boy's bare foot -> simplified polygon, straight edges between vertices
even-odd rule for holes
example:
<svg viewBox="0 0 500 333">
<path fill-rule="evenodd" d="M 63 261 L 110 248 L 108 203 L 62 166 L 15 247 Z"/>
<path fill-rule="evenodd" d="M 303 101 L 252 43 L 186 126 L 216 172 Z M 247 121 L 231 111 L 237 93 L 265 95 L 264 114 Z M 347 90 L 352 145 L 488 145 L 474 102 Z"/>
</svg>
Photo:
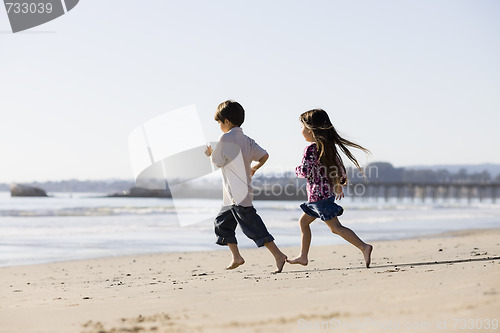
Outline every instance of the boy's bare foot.
<svg viewBox="0 0 500 333">
<path fill-rule="evenodd" d="M 226 270 L 231 270 L 236 268 L 244 264 L 245 262 L 243 258 L 236 260 L 234 258 L 230 265 L 226 267 Z"/>
<path fill-rule="evenodd" d="M 370 267 L 371 259 L 371 255 L 373 248 L 373 246 L 369 244 L 367 244 L 367 245 L 363 251 L 364 259 L 365 259 L 366 267 L 368 268 Z"/>
<path fill-rule="evenodd" d="M 280 256 L 279 260 L 278 257 L 276 260 L 277 270 L 272 273 L 281 273 L 284 266 L 287 260 L 287 256 L 285 255 L 281 256 Z"/>
<path fill-rule="evenodd" d="M 287 260 L 288 263 L 293 264 L 300 264 L 304 266 L 307 266 L 308 264 L 308 259 L 306 258 L 301 257 L 297 257 L 297 258 L 291 260 Z"/>
</svg>

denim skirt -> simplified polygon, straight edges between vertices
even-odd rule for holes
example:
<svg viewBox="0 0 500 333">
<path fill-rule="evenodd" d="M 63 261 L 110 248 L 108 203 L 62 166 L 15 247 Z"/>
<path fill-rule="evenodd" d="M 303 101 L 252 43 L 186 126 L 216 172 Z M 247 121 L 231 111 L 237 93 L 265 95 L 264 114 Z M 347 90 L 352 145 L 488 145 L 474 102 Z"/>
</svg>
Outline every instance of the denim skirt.
<svg viewBox="0 0 500 333">
<path fill-rule="evenodd" d="M 343 208 L 335 203 L 335 198 L 333 195 L 332 197 L 322 200 L 314 202 L 306 202 L 300 205 L 301 208 L 304 212 L 306 214 L 316 218 L 320 218 L 321 220 L 326 221 L 343 214 Z"/>
</svg>

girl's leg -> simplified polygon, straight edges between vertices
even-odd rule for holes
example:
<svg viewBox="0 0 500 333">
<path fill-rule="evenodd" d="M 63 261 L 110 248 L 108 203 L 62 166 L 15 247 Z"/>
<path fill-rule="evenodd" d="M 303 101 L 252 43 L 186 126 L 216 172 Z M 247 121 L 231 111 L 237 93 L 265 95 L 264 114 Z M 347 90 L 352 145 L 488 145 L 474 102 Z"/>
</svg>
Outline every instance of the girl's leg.
<svg viewBox="0 0 500 333">
<path fill-rule="evenodd" d="M 337 217 L 333 217 L 335 218 L 325 221 L 328 226 L 332 232 L 340 236 L 350 243 L 357 247 L 363 253 L 367 269 L 370 265 L 371 261 L 371 253 L 373 248 L 372 245 L 365 243 L 350 229 L 341 225 L 341 224 Z"/>
<path fill-rule="evenodd" d="M 315 219 L 315 218 L 304 213 L 303 213 L 299 220 L 301 231 L 301 251 L 300 256 L 296 257 L 297 258 L 291 260 L 287 260 L 288 263 L 293 264 L 300 264 L 304 266 L 308 264 L 308 254 L 310 246 L 312 236 L 311 232 L 310 225 Z"/>
<path fill-rule="evenodd" d="M 232 261 L 230 265 L 226 267 L 226 270 L 230 270 L 236 268 L 241 265 L 245 263 L 245 262 L 239 251 L 238 247 L 236 243 L 228 243 L 229 248 L 232 254 Z"/>
</svg>

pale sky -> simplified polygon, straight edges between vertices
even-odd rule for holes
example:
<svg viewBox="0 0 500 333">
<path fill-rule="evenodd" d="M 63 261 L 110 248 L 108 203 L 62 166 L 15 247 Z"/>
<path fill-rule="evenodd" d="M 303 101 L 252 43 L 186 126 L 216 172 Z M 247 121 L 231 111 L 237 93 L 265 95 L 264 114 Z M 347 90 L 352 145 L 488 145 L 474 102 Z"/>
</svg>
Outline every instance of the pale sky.
<svg viewBox="0 0 500 333">
<path fill-rule="evenodd" d="M 216 106 L 227 98 L 239 101 L 248 113 L 242 129 L 270 153 L 267 170 L 292 167 L 299 164 L 306 143 L 301 136 L 298 115 L 312 108 L 321 107 L 327 111 L 338 131 L 371 150 L 374 155 L 367 161 L 388 161 L 396 166 L 446 164 L 500 163 L 498 144 L 500 140 L 500 2 L 495 0 L 295 1 L 181 1 L 147 0 L 138 2 L 82 0 L 71 12 L 53 21 L 23 33 L 11 34 L 6 12 L 0 7 L 0 182 L 13 182 L 79 179 L 133 178 L 128 153 L 128 135 L 141 123 L 168 111 L 192 104 L 196 105 L 208 140 L 215 141 L 221 133 L 213 117 Z M 172 126 L 190 136 L 190 120 Z M 364 164 L 364 154 L 357 154 Z"/>
</svg>

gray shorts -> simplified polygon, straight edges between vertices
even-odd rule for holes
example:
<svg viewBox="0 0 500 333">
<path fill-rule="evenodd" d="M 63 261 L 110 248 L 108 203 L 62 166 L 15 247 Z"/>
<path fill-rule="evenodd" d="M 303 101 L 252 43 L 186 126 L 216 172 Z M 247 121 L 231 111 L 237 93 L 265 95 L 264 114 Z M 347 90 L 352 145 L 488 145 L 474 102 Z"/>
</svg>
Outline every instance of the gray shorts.
<svg viewBox="0 0 500 333">
<path fill-rule="evenodd" d="M 234 205 L 232 206 L 223 206 L 215 219 L 215 232 L 218 237 L 216 243 L 220 245 L 237 244 L 235 233 L 236 226 L 239 224 L 244 234 L 255 242 L 258 247 L 262 247 L 265 244 L 274 240 L 268 231 L 262 220 L 253 206 L 247 207 Z"/>
</svg>

